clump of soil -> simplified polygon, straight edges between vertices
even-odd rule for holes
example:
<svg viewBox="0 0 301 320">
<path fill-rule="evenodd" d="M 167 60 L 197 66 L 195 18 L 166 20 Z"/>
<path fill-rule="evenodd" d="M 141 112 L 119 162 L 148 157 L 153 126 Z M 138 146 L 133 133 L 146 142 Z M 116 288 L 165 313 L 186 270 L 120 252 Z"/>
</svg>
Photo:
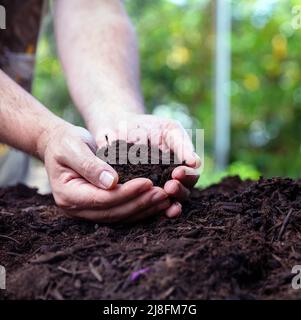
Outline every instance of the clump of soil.
<svg viewBox="0 0 301 320">
<path fill-rule="evenodd" d="M 162 217 L 133 226 L 106 226 L 85 222 L 74 221 L 61 215 L 50 196 L 40 196 L 34 190 L 21 186 L 0 190 L 0 263 L 7 268 L 7 291 L 0 291 L 3 299 L 250 299 L 300 298 L 301 291 L 291 289 L 292 267 L 301 263 L 301 182 L 283 178 L 263 179 L 256 181 L 242 181 L 237 177 L 232 177 L 203 190 L 194 190 L 190 198 L 183 206 L 183 215 L 178 219 L 172 220 Z"/>
<path fill-rule="evenodd" d="M 162 152 L 162 150 L 148 143 L 147 145 L 128 143 L 122 140 L 116 140 L 111 145 L 101 148 L 97 153 L 98 157 L 107 162 L 116 170 L 119 175 L 119 183 L 124 183 L 133 179 L 142 177 L 150 179 L 155 186 L 163 187 L 166 182 L 171 179 L 172 171 L 181 164 L 173 152 Z"/>
</svg>

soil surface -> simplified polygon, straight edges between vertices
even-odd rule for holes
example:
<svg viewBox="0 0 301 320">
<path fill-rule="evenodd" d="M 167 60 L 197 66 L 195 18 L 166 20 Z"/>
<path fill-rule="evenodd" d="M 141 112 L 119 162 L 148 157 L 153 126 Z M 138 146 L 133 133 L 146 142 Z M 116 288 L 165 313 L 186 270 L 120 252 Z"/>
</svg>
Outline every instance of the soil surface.
<svg viewBox="0 0 301 320">
<path fill-rule="evenodd" d="M 256 182 L 248 181 L 242 182 L 238 177 L 231 177 L 202 191 L 194 190 L 189 201 L 183 205 L 184 209 L 183 215 L 179 219 L 169 220 L 163 217 L 133 226 L 102 226 L 84 222 L 74 221 L 61 215 L 50 196 L 39 196 L 35 190 L 20 186 L 0 190 L 0 263 L 7 268 L 7 291 L 0 290 L 1 299 L 220 299 L 244 299 L 301 298 L 301 290 L 292 290 L 291 281 L 294 276 L 291 272 L 293 266 L 301 263 L 301 182 L 282 178 L 262 179 Z"/>
<path fill-rule="evenodd" d="M 173 152 L 169 153 L 163 152 L 158 148 L 149 144 L 147 145 L 134 144 L 121 140 L 117 140 L 110 145 L 98 150 L 97 154 L 99 158 L 111 164 L 111 165 L 118 173 L 120 178 L 119 183 L 124 183 L 135 178 L 139 178 L 143 177 L 151 180 L 155 186 L 163 187 L 166 182 L 171 179 L 172 171 L 179 165 L 179 161 Z"/>
</svg>

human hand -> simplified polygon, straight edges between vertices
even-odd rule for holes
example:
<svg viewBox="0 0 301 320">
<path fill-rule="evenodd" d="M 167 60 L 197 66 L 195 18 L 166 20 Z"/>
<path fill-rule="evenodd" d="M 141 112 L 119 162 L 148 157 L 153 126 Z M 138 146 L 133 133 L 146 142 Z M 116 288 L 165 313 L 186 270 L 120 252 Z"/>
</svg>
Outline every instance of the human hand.
<svg viewBox="0 0 301 320">
<path fill-rule="evenodd" d="M 118 181 L 118 176 L 112 167 L 95 156 L 97 145 L 88 130 L 65 123 L 48 132 L 44 133 L 41 137 L 39 154 L 44 161 L 51 185 L 54 198 L 58 206 L 62 207 L 67 214 L 73 217 L 104 223 L 125 222 L 133 222 L 147 218 L 170 208 L 171 204 L 167 194 L 163 189 L 153 186 L 152 182 L 148 179 L 141 178 L 130 181 L 122 185 L 117 185 Z M 171 216 L 167 211 L 167 216 Z"/>
<path fill-rule="evenodd" d="M 182 210 L 180 203 L 188 198 L 190 193 L 190 189 L 194 186 L 198 179 L 197 169 L 200 165 L 200 159 L 196 154 L 190 138 L 182 126 L 177 122 L 172 120 L 166 119 L 151 115 L 147 115 L 128 113 L 123 113 L 103 115 L 101 121 L 97 116 L 87 123 L 94 137 L 99 148 L 104 147 L 107 143 L 111 143 L 115 140 L 123 140 L 133 143 L 142 143 L 146 144 L 149 139 L 153 145 L 155 145 L 164 151 L 171 150 L 175 153 L 180 161 L 185 161 L 185 166 L 181 165 L 173 170 L 172 177 L 173 179 L 167 182 L 164 187 L 165 192 L 172 198 L 178 200 L 167 210 L 167 214 L 173 217 L 179 216 Z"/>
</svg>

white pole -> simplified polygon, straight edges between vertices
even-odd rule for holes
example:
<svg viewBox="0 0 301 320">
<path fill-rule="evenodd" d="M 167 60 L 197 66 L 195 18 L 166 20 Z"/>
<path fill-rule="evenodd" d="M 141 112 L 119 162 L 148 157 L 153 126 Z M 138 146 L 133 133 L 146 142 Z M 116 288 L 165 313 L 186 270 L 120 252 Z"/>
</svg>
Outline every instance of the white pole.
<svg viewBox="0 0 301 320">
<path fill-rule="evenodd" d="M 216 169 L 221 170 L 225 169 L 228 163 L 229 152 L 230 148 L 230 91 L 231 69 L 231 7 L 230 0 L 216 0 L 216 38 L 215 71 L 215 151 Z"/>
</svg>

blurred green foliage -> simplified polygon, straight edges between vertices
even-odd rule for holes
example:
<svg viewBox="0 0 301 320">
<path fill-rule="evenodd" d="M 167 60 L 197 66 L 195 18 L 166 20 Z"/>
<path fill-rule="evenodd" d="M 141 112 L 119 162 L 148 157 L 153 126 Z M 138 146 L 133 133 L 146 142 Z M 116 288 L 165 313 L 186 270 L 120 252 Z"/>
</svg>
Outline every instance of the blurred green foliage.
<svg viewBox="0 0 301 320">
<path fill-rule="evenodd" d="M 232 116 L 232 143 L 229 169 L 222 173 L 215 173 L 212 156 L 214 128 L 213 78 L 214 74 L 214 19 L 215 1 L 203 0 L 127 0 L 126 5 L 136 27 L 139 39 L 141 57 L 142 85 L 148 110 L 160 114 L 163 106 L 170 109 L 169 115 L 179 114 L 178 105 L 191 120 L 192 126 L 205 129 L 206 158 L 202 184 L 213 182 L 226 174 L 239 174 L 245 178 L 256 178 L 261 174 L 268 176 L 281 175 L 298 177 L 301 166 L 300 150 L 301 134 L 301 30 L 294 30 L 291 25 L 293 5 L 298 5 L 298 1 L 280 0 L 232 0 L 233 23 L 232 44 L 232 69 L 231 92 Z M 48 16 L 39 48 L 34 94 L 55 112 L 72 122 L 81 123 L 79 115 L 75 112 L 69 96 L 61 69 L 56 57 L 50 18 Z"/>
<path fill-rule="evenodd" d="M 214 171 L 214 163 L 210 157 L 205 157 L 205 168 L 197 184 L 197 187 L 205 187 L 218 182 L 225 177 L 230 176 L 234 176 L 238 175 L 241 179 L 246 180 L 244 179 L 258 180 L 261 175 L 257 169 L 254 166 L 240 161 L 236 161 L 231 163 L 226 170 L 222 171 Z"/>
<path fill-rule="evenodd" d="M 232 47 L 233 54 L 232 93 L 232 159 L 251 163 L 266 175 L 284 175 L 298 177 L 301 165 L 300 149 L 301 135 L 301 104 L 301 74 L 300 70 L 301 58 L 300 50 L 301 30 L 294 30 L 291 25 L 292 19 L 292 8 L 298 1 L 270 1 L 244 1 L 244 5 L 240 2 L 236 1 L 239 5 L 234 7 Z"/>
</svg>

